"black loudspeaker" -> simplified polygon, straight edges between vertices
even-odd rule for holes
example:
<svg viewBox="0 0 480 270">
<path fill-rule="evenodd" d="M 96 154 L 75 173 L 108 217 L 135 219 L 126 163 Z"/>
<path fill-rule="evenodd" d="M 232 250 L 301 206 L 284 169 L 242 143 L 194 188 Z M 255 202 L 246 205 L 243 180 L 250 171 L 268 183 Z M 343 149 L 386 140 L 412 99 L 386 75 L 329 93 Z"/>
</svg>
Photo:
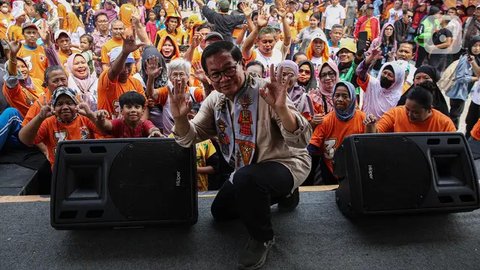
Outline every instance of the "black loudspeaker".
<svg viewBox="0 0 480 270">
<path fill-rule="evenodd" d="M 363 134 L 355 135 L 345 138 L 342 144 L 336 152 L 334 159 L 334 173 L 339 179 L 339 186 L 336 192 L 336 201 L 339 208 L 345 216 L 354 217 L 365 215 L 446 211 L 444 212 L 471 211 L 479 208 L 478 180 L 471 153 L 463 134 L 457 133 L 393 133 L 389 134 Z"/>
<path fill-rule="evenodd" d="M 123 139 L 68 141 L 60 142 L 56 150 L 56 158 L 52 182 L 51 203 L 51 225 L 57 229 L 71 229 L 95 227 L 110 227 L 139 226 L 169 224 L 196 224 L 198 216 L 198 204 L 196 174 L 195 147 L 187 148 L 180 147 L 173 139 L 145 138 L 136 139 Z"/>
</svg>

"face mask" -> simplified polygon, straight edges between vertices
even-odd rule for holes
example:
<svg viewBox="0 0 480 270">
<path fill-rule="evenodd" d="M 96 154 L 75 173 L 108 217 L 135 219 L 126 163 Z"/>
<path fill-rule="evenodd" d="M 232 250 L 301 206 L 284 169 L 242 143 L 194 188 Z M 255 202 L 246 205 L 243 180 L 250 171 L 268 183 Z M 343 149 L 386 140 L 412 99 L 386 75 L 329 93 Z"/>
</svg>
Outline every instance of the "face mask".
<svg viewBox="0 0 480 270">
<path fill-rule="evenodd" d="M 1 10 L 2 13 L 7 13 L 8 12 L 8 8 L 6 7 L 2 7 Z"/>
<path fill-rule="evenodd" d="M 393 84 L 393 81 L 391 81 L 387 78 L 382 76 L 380 80 L 380 86 L 385 89 L 386 89 L 390 88 Z"/>
</svg>

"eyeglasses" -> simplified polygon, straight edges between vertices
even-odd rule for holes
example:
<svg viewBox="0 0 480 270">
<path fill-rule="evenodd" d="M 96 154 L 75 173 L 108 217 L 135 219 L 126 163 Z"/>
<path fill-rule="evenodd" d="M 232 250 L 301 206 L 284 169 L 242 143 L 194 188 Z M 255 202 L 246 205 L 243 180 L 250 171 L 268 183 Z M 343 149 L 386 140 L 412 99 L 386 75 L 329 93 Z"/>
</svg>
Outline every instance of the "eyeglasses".
<svg viewBox="0 0 480 270">
<path fill-rule="evenodd" d="M 208 75 L 211 81 L 215 82 L 219 82 L 223 76 L 230 78 L 234 76 L 236 73 L 239 62 L 238 62 L 234 65 L 236 66 L 229 67 L 225 69 L 222 71 L 215 72 L 209 75 Z"/>
<path fill-rule="evenodd" d="M 321 79 L 326 79 L 327 77 L 334 78 L 336 75 L 336 73 L 332 71 L 329 72 L 321 73 L 320 76 Z"/>
<path fill-rule="evenodd" d="M 300 73 L 305 73 L 307 75 L 311 74 L 310 70 L 306 69 L 299 69 L 299 73 L 302 74 Z"/>
</svg>

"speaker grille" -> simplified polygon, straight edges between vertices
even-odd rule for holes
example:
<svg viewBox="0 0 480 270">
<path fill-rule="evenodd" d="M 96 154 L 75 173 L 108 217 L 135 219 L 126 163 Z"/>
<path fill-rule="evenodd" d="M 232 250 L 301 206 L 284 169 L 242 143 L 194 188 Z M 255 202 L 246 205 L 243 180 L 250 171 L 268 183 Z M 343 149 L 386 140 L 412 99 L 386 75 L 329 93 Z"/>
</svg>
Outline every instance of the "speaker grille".
<svg viewBox="0 0 480 270">
<path fill-rule="evenodd" d="M 426 156 L 416 143 L 404 137 L 379 137 L 375 138 L 367 137 L 355 141 L 361 174 L 362 192 L 363 197 L 364 209 L 368 211 L 396 210 L 416 208 L 421 205 L 426 196 L 432 184 L 431 177 L 431 167 Z"/>
<path fill-rule="evenodd" d="M 189 151 L 178 146 L 174 148 L 173 144 L 152 143 L 134 142 L 124 147 L 118 154 L 113 161 L 109 176 L 108 189 L 112 200 L 119 211 L 127 220 L 137 220 L 162 219 L 166 217 L 173 219 L 184 219 L 192 214 L 191 207 L 192 201 L 189 182 L 191 164 L 175 164 L 175 160 L 180 160 L 181 155 L 186 156 L 182 151 Z"/>
</svg>

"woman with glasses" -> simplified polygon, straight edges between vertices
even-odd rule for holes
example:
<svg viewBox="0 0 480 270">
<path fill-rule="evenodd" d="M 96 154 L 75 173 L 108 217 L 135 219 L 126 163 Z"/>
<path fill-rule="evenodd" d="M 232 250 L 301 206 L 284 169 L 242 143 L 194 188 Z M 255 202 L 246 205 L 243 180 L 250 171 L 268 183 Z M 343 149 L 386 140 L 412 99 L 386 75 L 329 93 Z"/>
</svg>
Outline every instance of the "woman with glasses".
<svg viewBox="0 0 480 270">
<path fill-rule="evenodd" d="M 334 109 L 332 96 L 335 84 L 339 81 L 339 73 L 337 65 L 331 60 L 327 60 L 329 61 L 325 63 L 319 68 L 319 88 L 314 89 L 309 92 L 309 94 L 312 99 L 314 107 L 315 112 L 314 116 L 310 122 L 313 128 L 322 123 L 324 116 L 328 113 Z"/>
<path fill-rule="evenodd" d="M 308 93 L 313 89 L 317 88 L 317 80 L 314 75 L 314 67 L 313 65 L 310 61 L 306 60 L 301 62 L 300 62 L 298 70 L 299 70 L 298 79 L 297 78 L 297 83 L 304 88 L 305 92 Z"/>
</svg>

